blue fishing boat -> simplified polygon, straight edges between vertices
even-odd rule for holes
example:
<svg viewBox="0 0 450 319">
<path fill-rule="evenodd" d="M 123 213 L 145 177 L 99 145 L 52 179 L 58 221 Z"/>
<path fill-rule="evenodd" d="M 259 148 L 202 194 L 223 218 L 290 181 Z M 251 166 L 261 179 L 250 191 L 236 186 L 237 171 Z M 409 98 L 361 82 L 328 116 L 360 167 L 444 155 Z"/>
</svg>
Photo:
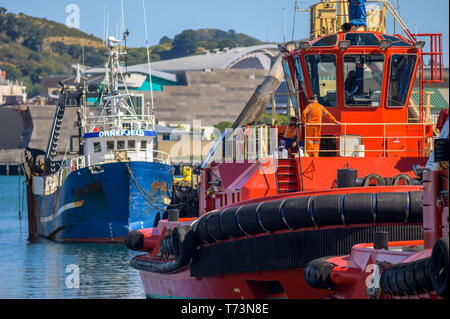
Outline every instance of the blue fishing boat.
<svg viewBox="0 0 450 319">
<path fill-rule="evenodd" d="M 88 242 L 123 242 L 123 238 L 129 231 L 156 226 L 170 203 L 172 189 L 174 168 L 170 165 L 170 158 L 168 154 L 155 149 L 153 144 L 156 134 L 154 112 L 137 112 L 133 106 L 129 93 L 119 93 L 118 87 L 119 79 L 122 73 L 118 58 L 125 54 L 120 45 L 120 41 L 110 37 L 108 41 L 109 56 L 103 85 L 98 85 L 95 91 L 89 90 L 85 84 L 75 87 L 62 86 L 46 151 L 26 149 L 24 169 L 27 179 L 27 191 L 29 238 L 44 237 L 57 241 Z M 78 154 L 70 157 L 68 153 L 60 154 L 56 152 L 66 105 L 69 100 L 75 100 L 79 102 L 78 119 L 79 137 L 81 141 Z M 86 106 L 88 100 L 98 100 L 97 115 L 87 115 Z M 42 166 L 38 159 L 39 155 L 43 157 Z"/>
</svg>

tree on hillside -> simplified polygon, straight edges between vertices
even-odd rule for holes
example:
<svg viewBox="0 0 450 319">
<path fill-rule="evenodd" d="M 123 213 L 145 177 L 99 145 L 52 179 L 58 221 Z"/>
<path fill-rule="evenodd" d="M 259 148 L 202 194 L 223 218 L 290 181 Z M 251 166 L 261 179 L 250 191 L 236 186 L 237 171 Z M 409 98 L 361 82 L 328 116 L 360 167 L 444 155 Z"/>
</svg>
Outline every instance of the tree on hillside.
<svg viewBox="0 0 450 319">
<path fill-rule="evenodd" d="M 236 46 L 236 42 L 232 41 L 234 40 L 223 38 L 217 40 L 218 46 L 221 50 L 225 48 L 225 47 L 232 48 Z"/>
<path fill-rule="evenodd" d="M 159 43 L 160 45 L 165 43 L 172 44 L 173 42 L 174 41 L 170 38 L 166 36 L 164 36 L 160 39 Z"/>
<path fill-rule="evenodd" d="M 69 46 L 68 52 L 70 56 L 75 59 L 79 59 L 79 58 L 82 54 L 82 50 L 81 46 L 76 44 L 73 44 Z"/>
<path fill-rule="evenodd" d="M 170 51 L 173 58 L 175 58 L 193 54 L 196 52 L 198 45 L 199 40 L 197 34 L 194 30 L 186 30 L 181 33 L 175 36 L 173 43 L 173 47 Z"/>
</svg>

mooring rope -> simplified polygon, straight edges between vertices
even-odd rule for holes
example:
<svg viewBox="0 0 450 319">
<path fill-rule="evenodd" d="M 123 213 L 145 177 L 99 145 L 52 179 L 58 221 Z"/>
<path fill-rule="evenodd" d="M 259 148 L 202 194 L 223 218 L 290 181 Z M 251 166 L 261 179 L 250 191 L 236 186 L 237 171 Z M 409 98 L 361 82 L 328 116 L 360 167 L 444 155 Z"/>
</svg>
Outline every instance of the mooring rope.
<svg viewBox="0 0 450 319">
<path fill-rule="evenodd" d="M 150 200 L 154 202 L 156 204 L 161 205 L 167 207 L 168 205 L 160 202 L 155 199 L 141 187 L 134 176 L 131 169 L 128 164 L 125 164 L 126 167 L 130 176 L 135 184 L 138 190 L 147 202 L 153 207 L 160 210 L 165 210 L 165 208 L 161 208 L 154 205 Z M 184 204 L 182 203 L 178 204 L 176 204 L 176 206 L 180 206 Z"/>
</svg>

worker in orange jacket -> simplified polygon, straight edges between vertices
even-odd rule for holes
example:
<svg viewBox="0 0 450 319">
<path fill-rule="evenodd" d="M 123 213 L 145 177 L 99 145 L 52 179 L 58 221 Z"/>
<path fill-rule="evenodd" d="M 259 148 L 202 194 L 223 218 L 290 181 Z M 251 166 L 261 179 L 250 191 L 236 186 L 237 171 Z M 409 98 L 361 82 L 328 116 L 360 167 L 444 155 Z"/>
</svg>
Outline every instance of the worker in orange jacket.
<svg viewBox="0 0 450 319">
<path fill-rule="evenodd" d="M 306 125 L 305 136 L 305 146 L 308 156 L 313 157 L 318 157 L 319 152 L 320 148 L 321 126 L 322 121 L 324 117 L 330 121 L 336 124 L 341 124 L 334 117 L 332 114 L 327 111 L 325 107 L 318 103 L 317 97 L 313 96 L 309 101 L 310 103 L 304 110 L 302 113 L 302 122 L 305 124 L 320 124 L 318 125 Z"/>
<path fill-rule="evenodd" d="M 281 126 L 280 129 L 279 134 L 282 135 L 280 142 L 280 144 L 284 145 L 287 150 L 288 150 L 289 154 L 296 153 L 297 145 L 298 141 L 301 137 L 301 132 L 300 128 L 297 123 L 297 118 L 295 117 L 291 117 L 288 125 Z M 275 122 L 275 126 L 276 124 L 278 122 Z"/>
</svg>

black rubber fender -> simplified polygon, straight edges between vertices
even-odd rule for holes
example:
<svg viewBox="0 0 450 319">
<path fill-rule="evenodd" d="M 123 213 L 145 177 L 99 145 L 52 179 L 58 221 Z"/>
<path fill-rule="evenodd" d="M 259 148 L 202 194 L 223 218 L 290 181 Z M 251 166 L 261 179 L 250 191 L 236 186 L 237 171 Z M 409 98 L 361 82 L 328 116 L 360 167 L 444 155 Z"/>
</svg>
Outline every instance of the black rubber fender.
<svg viewBox="0 0 450 319">
<path fill-rule="evenodd" d="M 406 222 L 406 211 L 409 199 L 408 194 L 403 192 L 392 192 L 388 193 L 376 193 L 376 223 L 389 222 Z"/>
<path fill-rule="evenodd" d="M 259 223 L 257 213 L 258 206 L 263 205 L 259 203 L 255 203 L 253 204 L 245 205 L 237 212 L 236 217 L 238 225 L 241 229 L 241 230 L 247 234 L 257 234 L 265 232 Z"/>
<path fill-rule="evenodd" d="M 283 200 L 276 200 L 272 201 L 265 202 L 259 207 L 258 214 L 260 224 L 268 231 L 272 231 L 283 230 L 288 228 L 284 222 L 281 213 L 282 205 L 285 206 Z"/>
<path fill-rule="evenodd" d="M 415 222 L 422 222 L 423 220 L 423 192 L 421 191 L 410 191 L 409 194 L 410 209 L 409 211 L 408 222 L 414 223 Z"/>
<path fill-rule="evenodd" d="M 433 290 L 430 277 L 431 269 L 430 262 L 431 264 L 431 257 L 408 263 L 397 264 L 392 266 L 384 271 L 381 276 L 380 283 L 381 288 L 388 294 L 400 296 L 421 294 Z"/>
<path fill-rule="evenodd" d="M 172 239 L 172 245 L 175 258 L 165 262 L 159 262 L 148 259 L 143 259 L 138 256 L 133 257 L 130 263 L 131 267 L 140 270 L 151 272 L 164 273 L 169 273 L 185 267 L 190 263 L 191 259 L 195 257 L 196 253 L 196 240 L 194 232 L 190 225 L 181 226 L 175 227 L 171 235 L 165 237 Z"/>
<path fill-rule="evenodd" d="M 445 237 L 440 239 L 434 244 L 432 252 L 431 261 L 431 280 L 433 287 L 435 291 L 440 297 L 444 298 L 448 298 L 449 272 L 449 238 Z"/>
<path fill-rule="evenodd" d="M 400 185 L 400 182 L 403 181 L 403 185 L 412 185 L 413 183 L 412 178 L 407 174 L 400 174 L 396 176 L 395 177 L 393 181 L 393 185 L 395 186 Z"/>
<path fill-rule="evenodd" d="M 409 283 L 406 278 L 407 267 L 408 268 L 409 267 L 409 263 L 405 264 L 403 264 L 396 273 L 396 281 L 397 285 L 400 289 L 402 291 L 407 295 L 411 295 L 415 294 L 415 291 L 410 287 Z"/>
<path fill-rule="evenodd" d="M 194 233 L 190 225 L 182 225 L 174 228 L 172 234 L 173 242 L 172 242 L 175 258 L 177 262 L 180 266 L 184 266 L 189 264 L 191 259 L 195 257 L 197 244 Z"/>
<path fill-rule="evenodd" d="M 307 284 L 312 287 L 318 289 L 330 289 L 335 287 L 335 285 L 330 278 L 330 274 L 332 270 L 336 265 L 328 261 L 329 257 L 324 257 L 313 260 L 308 263 L 304 269 L 304 278 Z"/>
<path fill-rule="evenodd" d="M 130 232 L 125 236 L 125 245 L 126 245 L 128 249 L 138 251 L 142 250 L 143 248 L 144 235 L 138 230 L 134 230 Z"/>
<path fill-rule="evenodd" d="M 373 173 L 366 176 L 363 183 L 363 186 L 366 187 L 370 186 L 370 183 L 372 180 L 375 181 L 376 185 L 374 186 L 384 186 L 385 184 L 384 180 L 379 174 Z"/>
<path fill-rule="evenodd" d="M 174 242 L 172 234 L 167 234 L 160 242 L 160 253 L 170 255 L 175 255 L 176 253 L 173 243 Z"/>
<path fill-rule="evenodd" d="M 341 213 L 341 198 L 344 197 L 340 194 L 331 194 L 329 195 L 322 195 L 316 197 L 313 203 L 313 215 L 315 223 L 318 226 L 341 225 L 343 224 Z"/>
<path fill-rule="evenodd" d="M 387 280 L 386 280 L 388 284 L 390 289 L 388 290 L 394 295 L 401 295 L 403 294 L 400 288 L 397 283 L 397 272 L 399 271 L 399 267 L 391 267 L 393 268 L 389 270 Z"/>
<path fill-rule="evenodd" d="M 418 294 L 422 292 L 423 292 L 423 290 L 418 282 L 416 281 L 414 272 L 415 264 L 414 262 L 409 262 L 405 269 L 405 279 L 409 287 L 411 288 L 412 292 L 411 294 Z"/>
<path fill-rule="evenodd" d="M 138 270 L 143 271 L 161 273 L 169 273 L 178 270 L 184 266 L 179 265 L 175 259 L 163 263 L 150 260 L 137 258 L 140 256 L 136 256 L 131 259 L 130 264 L 131 267 Z"/>
<path fill-rule="evenodd" d="M 215 242 L 215 239 L 209 234 L 207 230 L 206 225 L 211 213 L 206 214 L 200 218 L 198 220 L 194 225 L 194 232 L 199 241 L 205 243 L 211 243 Z"/>
<path fill-rule="evenodd" d="M 206 223 L 206 229 L 210 236 L 211 236 L 217 240 L 224 240 L 229 238 L 229 237 L 222 229 L 220 219 L 223 211 L 220 210 L 211 212 L 209 217 Z"/>
<path fill-rule="evenodd" d="M 303 197 L 290 198 L 286 199 L 281 209 L 281 214 L 284 219 L 289 227 L 293 229 L 305 227 L 314 227 L 315 225 L 310 215 L 310 206 L 315 196 L 301 196 Z"/>
<path fill-rule="evenodd" d="M 245 236 L 245 235 L 239 227 L 237 223 L 236 216 L 236 212 L 240 209 L 240 205 L 239 207 L 232 207 L 224 209 L 220 215 L 220 222 L 223 232 L 228 236 L 234 238 Z"/>
<path fill-rule="evenodd" d="M 384 271 L 381 276 L 380 281 L 380 287 L 388 294 L 393 295 L 394 293 L 391 288 L 389 284 L 390 280 L 390 278 L 393 272 L 391 271 Z M 390 270 L 389 268 L 388 270 Z"/>
<path fill-rule="evenodd" d="M 345 195 L 343 199 L 343 212 L 346 224 L 350 224 L 373 223 L 374 221 L 374 202 L 373 204 L 374 197 L 372 193 L 351 193 Z"/>
<path fill-rule="evenodd" d="M 421 293 L 426 292 L 432 291 L 433 287 L 431 281 L 431 258 L 426 258 L 420 260 L 415 263 L 414 271 L 414 275 L 417 283 L 419 284 L 422 289 Z"/>
</svg>

